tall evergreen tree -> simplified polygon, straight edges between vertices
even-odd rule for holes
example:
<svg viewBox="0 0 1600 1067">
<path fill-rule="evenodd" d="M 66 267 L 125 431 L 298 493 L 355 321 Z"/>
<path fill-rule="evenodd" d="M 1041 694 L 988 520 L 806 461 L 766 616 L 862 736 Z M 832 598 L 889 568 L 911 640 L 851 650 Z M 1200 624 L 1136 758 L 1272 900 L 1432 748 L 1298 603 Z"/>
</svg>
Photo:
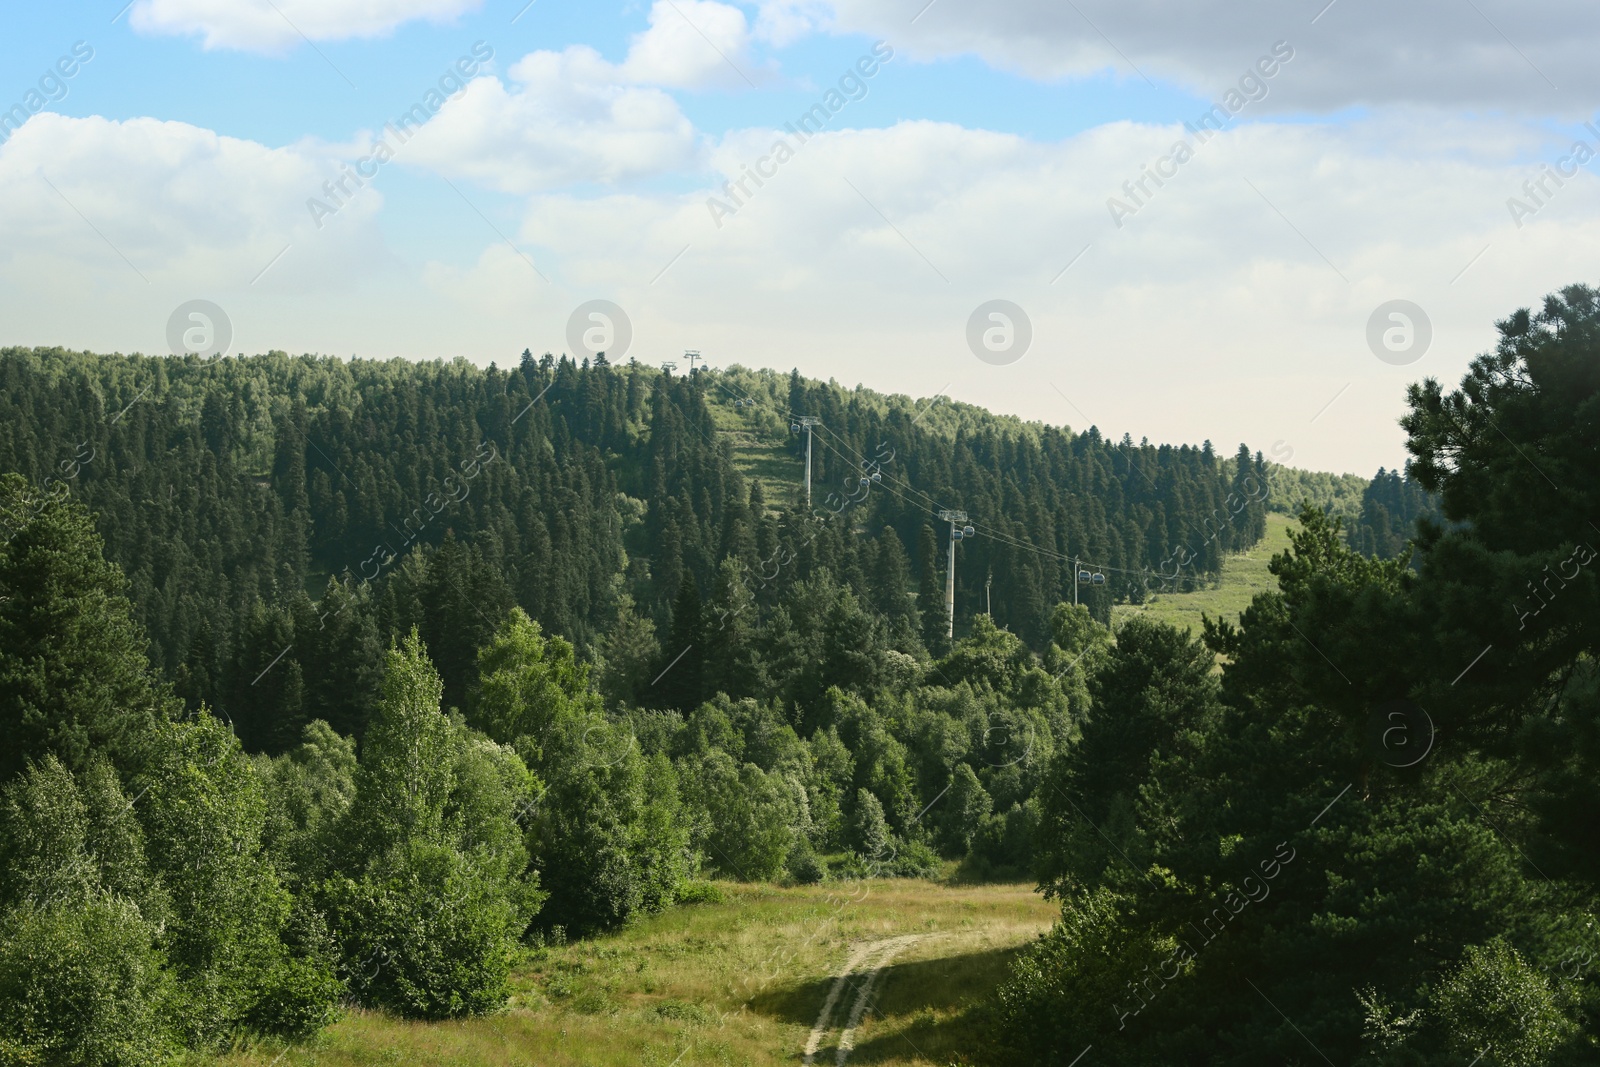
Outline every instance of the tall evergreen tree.
<svg viewBox="0 0 1600 1067">
<path fill-rule="evenodd" d="M 935 655 L 941 654 L 948 645 L 947 633 L 948 619 L 944 601 L 944 590 L 940 575 L 940 558 L 938 541 L 931 525 L 923 525 L 919 534 L 918 556 L 919 572 L 917 603 L 923 643 Z"/>
<path fill-rule="evenodd" d="M 661 672 L 650 686 L 656 692 L 650 703 L 683 711 L 692 710 L 704 697 L 704 666 L 708 652 L 706 627 L 703 620 L 700 593 L 692 574 L 685 572 L 682 576 L 678 595 L 673 604 L 669 636 L 662 649 Z"/>
<path fill-rule="evenodd" d="M 55 754 L 70 768 L 83 769 L 96 749 L 113 753 L 125 768 L 135 763 L 144 740 L 175 710 L 175 702 L 149 669 L 143 634 L 133 620 L 121 572 L 101 555 L 102 542 L 85 507 L 33 489 L 17 474 L 0 475 L 0 513 L 16 519 L 0 549 L 0 731 L 9 739 L 0 749 L 0 782 L 20 772 L 27 761 Z"/>
</svg>

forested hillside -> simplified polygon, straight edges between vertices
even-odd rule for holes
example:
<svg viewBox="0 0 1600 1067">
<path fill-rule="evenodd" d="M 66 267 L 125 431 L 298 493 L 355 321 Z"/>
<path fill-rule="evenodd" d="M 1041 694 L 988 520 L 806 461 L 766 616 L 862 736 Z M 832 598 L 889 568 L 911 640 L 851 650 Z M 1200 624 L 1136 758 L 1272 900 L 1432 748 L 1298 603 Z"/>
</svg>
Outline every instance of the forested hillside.
<svg viewBox="0 0 1600 1067">
<path fill-rule="evenodd" d="M 1288 485 L 1348 495 L 1349 480 L 1288 475 L 1242 445 L 1231 457 L 1025 424 L 952 403 L 922 403 L 741 369 L 688 376 L 525 355 L 517 370 L 264 356 L 215 362 L 10 350 L 0 356 L 0 517 L 0 729 L 16 742 L 0 754 L 0 1050 L 21 1062 L 152 1063 L 259 1039 L 304 1040 L 353 1003 L 405 1018 L 436 1019 L 501 1011 L 517 969 L 568 938 L 598 935 L 680 904 L 719 898 L 711 879 L 808 883 L 893 877 L 1033 878 L 1067 901 L 1062 925 L 1021 960 L 993 1008 L 964 1008 L 962 1035 L 991 1024 L 1023 1054 L 1057 1059 L 1115 1015 L 1084 1015 L 1175 938 L 1169 919 L 1225 882 L 1228 857 L 1282 841 L 1340 767 L 1360 782 L 1361 803 L 1385 795 L 1388 771 L 1342 750 L 1378 695 L 1409 692 L 1403 671 L 1445 659 L 1435 632 L 1385 601 L 1417 577 L 1393 552 L 1397 529 L 1429 499 L 1387 474 L 1365 490 L 1368 525 L 1347 545 L 1328 501 L 1301 510 L 1293 551 L 1272 563 L 1282 589 L 1199 640 L 1144 618 L 1107 628 L 1111 601 L 1205 585 L 1228 552 L 1254 545 Z M 1241 935 L 1207 958 L 1220 982 L 1170 1000 L 1176 1026 L 1231 1027 L 1249 1057 L 1280 1042 L 1258 1011 L 1232 1015 L 1206 992 L 1275 945 Z M 1407 1011 L 1466 944 L 1497 954 L 1480 924 L 1451 927 L 1442 963 L 1396 963 L 1388 996 Z M 1575 922 L 1576 889 L 1553 911 L 1502 851 L 1484 917 L 1531 893 L 1519 923 Z M 1473 502 L 1454 499 L 1435 454 L 1418 447 L 1417 483 L 1443 495 L 1451 529 L 1423 528 L 1424 559 L 1461 536 Z M 960 509 L 955 640 L 943 608 L 948 508 Z M 1167 1029 L 1156 1044 L 1124 1043 L 1126 1063 L 1167 1062 Z M 1329 690 L 1331 658 L 1378 675 Z M 803 499 L 804 417 L 812 420 L 812 501 Z M 1570 1043 L 1577 1011 L 1555 1004 L 1551 1033 Z M 1364 838 L 1321 842 L 1328 871 Z M 1346 1049 L 1353 1015 L 1325 1007 Z M 1512 742 L 1480 730 L 1485 760 Z M 1421 937 L 1427 915 L 1405 912 L 1399 927 Z M 742 986 L 725 997 L 749 1010 L 760 998 Z M 1102 580 L 1073 585 L 1073 558 Z M 1329 698 L 1341 719 L 1305 710 Z"/>
<path fill-rule="evenodd" d="M 1242 446 L 1226 474 L 1208 446 L 1152 447 L 1002 419 L 962 405 L 926 404 L 782 376 L 737 371 L 680 377 L 641 366 L 584 365 L 526 353 L 516 370 L 268 356 L 215 362 L 10 350 L 0 354 L 0 469 L 21 473 L 37 491 L 78 499 L 94 513 L 110 559 L 122 567 L 155 664 L 194 708 L 203 702 L 233 719 L 252 746 L 281 751 L 315 718 L 357 732 L 370 712 L 370 684 L 346 685 L 347 678 L 373 679 L 382 645 L 417 623 L 445 679 L 447 703 L 462 706 L 474 655 L 510 605 L 604 661 L 608 695 L 684 707 L 720 689 L 735 697 L 765 692 L 767 683 L 737 662 L 742 655 L 767 664 L 785 695 L 821 685 L 780 662 L 795 626 L 817 626 L 842 592 L 884 644 L 906 654 L 944 651 L 943 588 L 948 530 L 936 510 L 964 508 L 976 533 L 957 547 L 956 615 L 963 630 L 980 610 L 1042 652 L 1054 605 L 1074 599 L 1071 559 L 1079 557 L 1107 583 L 1082 585 L 1077 597 L 1104 621 L 1113 598 L 1140 599 L 1151 587 L 1182 588 L 1216 575 L 1224 555 L 1260 537 L 1268 466 Z M 689 650 L 663 695 L 641 691 L 691 640 L 701 614 L 733 637 Z M 812 508 L 798 498 L 806 439 L 789 428 L 797 414 L 815 416 Z M 740 471 L 751 454 L 790 476 L 772 488 Z"/>
</svg>

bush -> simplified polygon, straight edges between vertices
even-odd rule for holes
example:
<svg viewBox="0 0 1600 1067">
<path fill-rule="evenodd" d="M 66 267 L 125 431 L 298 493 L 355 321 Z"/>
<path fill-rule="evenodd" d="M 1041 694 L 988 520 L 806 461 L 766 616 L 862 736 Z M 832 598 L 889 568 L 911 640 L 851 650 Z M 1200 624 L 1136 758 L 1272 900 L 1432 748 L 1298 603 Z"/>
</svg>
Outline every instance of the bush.
<svg viewBox="0 0 1600 1067">
<path fill-rule="evenodd" d="M 170 979 L 163 971 L 161 955 L 152 945 L 153 932 L 130 901 L 102 895 L 87 900 L 38 909 L 29 903 L 11 911 L 0 925 L 0 1062 L 91 1067 L 136 1067 L 164 1062 L 176 1051 L 176 1041 L 161 1020 L 174 995 Z"/>
<path fill-rule="evenodd" d="M 986 875 L 999 876 L 1006 875 L 1015 876 L 1029 872 L 1033 864 L 1035 834 L 1039 821 L 1036 802 L 1031 800 L 1026 804 L 1014 804 L 1007 812 L 986 815 L 973 838 L 969 855 L 972 870 Z"/>
<path fill-rule="evenodd" d="M 531 820 L 531 839 L 542 886 L 550 893 L 540 923 L 560 923 L 577 935 L 609 928 L 670 904 L 687 871 L 687 840 L 680 823 L 670 765 L 663 758 L 644 759 L 630 735 L 600 717 L 557 721 L 546 740 L 545 799 Z"/>
<path fill-rule="evenodd" d="M 448 847 L 413 843 L 399 846 L 373 864 L 359 882 L 336 878 L 326 888 L 333 929 L 343 951 L 351 991 L 365 1004 L 386 1009 L 408 1018 L 436 1019 L 491 1012 L 501 1007 L 509 994 L 508 975 L 525 925 L 503 879 L 480 869 L 470 858 Z"/>
<path fill-rule="evenodd" d="M 713 882 L 701 880 L 694 880 L 683 883 L 676 895 L 676 902 L 681 905 L 714 904 L 726 903 L 727 898 L 722 889 Z"/>
<path fill-rule="evenodd" d="M 920 841 L 896 841 L 893 858 L 881 866 L 880 876 L 915 878 L 925 878 L 935 876 L 940 870 L 940 859 L 933 849 Z"/>
<path fill-rule="evenodd" d="M 306 1038 L 336 1021 L 340 1014 L 338 1002 L 345 992 L 345 985 L 327 962 L 319 959 L 285 958 L 264 978 L 262 990 L 245 1018 L 246 1025 L 258 1032 L 297 1040 Z"/>
<path fill-rule="evenodd" d="M 1134 1008 L 1143 1002 L 1131 999 L 1130 976 L 1143 975 L 1145 967 L 1160 964 L 1167 946 L 1126 922 L 1119 909 L 1119 901 L 1109 890 L 1099 889 L 1063 903 L 1062 916 L 1052 929 L 1020 954 L 995 997 L 995 1030 L 1012 1054 L 1003 1062 L 1067 1063 L 1089 1042 L 1099 1044 L 1115 1033 L 1119 1001 Z"/>
<path fill-rule="evenodd" d="M 203 711 L 194 721 L 163 725 L 152 745 L 152 755 L 139 779 L 145 791 L 135 810 L 142 825 L 150 862 L 172 898 L 172 916 L 161 942 L 184 995 L 178 1020 L 190 1048 L 219 1048 L 246 1023 L 250 1008 L 269 988 L 275 970 L 288 954 L 281 938 L 293 905 L 261 845 L 267 803 L 256 768 L 228 727 Z"/>
<path fill-rule="evenodd" d="M 1469 946 L 1460 965 L 1443 981 L 1435 998 L 1435 1007 L 1450 1047 L 1463 1056 L 1479 1055 L 1492 1046 L 1496 1063 L 1512 1067 L 1532 1067 L 1549 1062 L 1549 1054 L 1576 1029 L 1561 1009 L 1548 981 L 1509 944 L 1498 938 L 1484 945 Z"/>
<path fill-rule="evenodd" d="M 703 848 L 707 862 L 725 876 L 747 881 L 773 880 L 781 873 L 796 836 L 790 825 L 792 801 L 783 778 L 747 762 L 740 767 L 724 750 L 716 749 L 684 760 L 681 777 L 686 803 L 699 816 L 695 842 Z"/>
<path fill-rule="evenodd" d="M 917 878 L 931 877 L 939 872 L 941 862 L 937 854 L 925 843 L 890 837 L 883 842 L 879 851 L 871 855 L 852 852 L 832 861 L 829 865 L 832 875 L 841 879 L 892 878 L 896 877 Z"/>
<path fill-rule="evenodd" d="M 824 880 L 828 874 L 827 864 L 816 852 L 807 839 L 800 837 L 788 855 L 787 868 L 789 873 L 798 884 L 814 884 Z"/>
</svg>

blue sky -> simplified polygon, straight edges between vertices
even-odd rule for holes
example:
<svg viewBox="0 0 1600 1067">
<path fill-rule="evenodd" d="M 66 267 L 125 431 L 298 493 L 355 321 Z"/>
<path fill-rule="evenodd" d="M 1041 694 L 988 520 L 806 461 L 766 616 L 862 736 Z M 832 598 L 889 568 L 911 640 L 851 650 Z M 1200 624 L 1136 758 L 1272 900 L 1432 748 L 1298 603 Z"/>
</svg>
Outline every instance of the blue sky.
<svg viewBox="0 0 1600 1067">
<path fill-rule="evenodd" d="M 888 0 L 660 0 L 616 6 L 521 0 L 142 0 L 12 8 L 0 38 L 0 108 L 18 104 L 59 58 L 84 41 L 95 54 L 0 152 L 0 342 L 162 352 L 169 314 L 187 299 L 213 299 L 235 321 L 237 349 L 505 361 L 524 348 L 563 350 L 568 317 L 586 299 L 614 300 L 633 321 L 637 357 L 654 361 L 697 346 L 721 363 L 773 366 L 919 396 L 946 394 L 1031 418 L 1155 440 L 1284 443 L 1300 465 L 1364 472 L 1401 461 L 1403 385 L 1425 374 L 1452 380 L 1492 339 L 1492 320 L 1593 268 L 1600 209 L 1592 163 L 1573 157 L 1594 92 L 1595 15 L 1574 0 L 1525 4 L 1486 0 L 1473 10 L 1434 0 L 1395 10 L 1371 0 L 1308 3 L 1012 0 L 992 5 Z M 495 57 L 333 218 L 316 219 L 309 205 L 380 127 L 410 106 L 478 41 Z M 719 215 L 709 202 L 880 40 L 895 57 L 735 212 Z M 1028 315 L 1032 346 L 1012 360 L 982 359 L 968 325 L 995 298 Z M 1403 298 L 1425 315 L 1433 341 L 1411 362 L 1375 351 Z M 1237 98 L 1226 133 L 1200 143 L 1181 127 L 1267 66 L 1258 99 Z"/>
<path fill-rule="evenodd" d="M 336 141 L 411 99 L 475 41 L 487 41 L 503 60 L 541 49 L 558 50 L 572 43 L 585 43 L 616 62 L 626 55 L 630 36 L 647 29 L 648 7 L 538 0 L 511 23 L 524 4 L 494 2 L 442 25 L 411 21 L 378 40 L 324 41 L 272 55 L 198 48 L 196 38 L 135 33 L 125 13 L 114 21 L 96 16 L 118 10 L 114 4 L 27 5 L 6 14 L 8 33 L 0 38 L 0 65 L 13 72 L 9 94 L 19 99 L 36 67 L 41 73 L 80 39 L 95 47 L 96 55 L 54 110 L 66 115 L 122 118 L 155 115 L 274 145 L 285 145 L 308 135 Z M 973 56 L 902 65 L 851 116 L 859 124 L 888 125 L 905 118 L 924 118 L 1054 139 L 1115 119 L 1160 122 L 1195 111 L 1202 98 L 1167 82 L 1154 89 L 1126 70 L 1072 81 L 1043 82 L 989 66 Z M 778 74 L 757 93 L 745 85 L 685 92 L 680 102 L 697 127 L 712 133 L 764 123 L 814 102 L 812 86 L 829 84 L 874 42 L 866 33 L 813 36 L 785 47 L 761 49 L 760 58 Z"/>
</svg>

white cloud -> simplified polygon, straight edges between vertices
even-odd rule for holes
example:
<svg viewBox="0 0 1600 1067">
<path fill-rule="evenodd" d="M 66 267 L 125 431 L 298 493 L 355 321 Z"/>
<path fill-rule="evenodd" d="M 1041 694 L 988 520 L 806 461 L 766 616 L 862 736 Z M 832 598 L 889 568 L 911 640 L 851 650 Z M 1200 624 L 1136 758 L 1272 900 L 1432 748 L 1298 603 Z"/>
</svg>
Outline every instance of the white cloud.
<svg viewBox="0 0 1600 1067">
<path fill-rule="evenodd" d="M 620 84 L 616 68 L 589 47 L 573 46 L 560 53 L 541 51 L 528 54 L 509 69 L 509 85 L 496 77 L 474 78 L 463 94 L 447 103 L 408 147 L 402 160 L 509 192 L 528 193 L 578 183 L 622 183 L 693 165 L 697 153 L 695 131 L 672 97 L 659 89 Z"/>
<path fill-rule="evenodd" d="M 105 117 L 69 118 L 47 112 L 33 117 L 0 150 L 0 197 L 11 209 L 0 215 L 0 276 L 29 290 L 109 285 L 148 294 L 248 286 L 284 249 L 288 250 L 258 285 L 260 291 L 302 291 L 334 285 L 385 255 L 373 220 L 382 202 L 375 190 L 366 190 L 319 231 L 306 208 L 307 197 L 319 197 L 331 167 L 297 149 L 276 149 L 182 123 L 139 118 L 113 123 Z"/>
<path fill-rule="evenodd" d="M 714 188 L 683 195 L 537 196 L 531 201 L 519 239 L 545 250 L 570 306 L 596 295 L 619 301 L 635 320 L 635 356 L 652 362 L 692 346 L 720 361 L 774 366 L 926 396 L 939 391 L 1031 417 L 1153 438 L 1293 446 L 1298 464 L 1366 471 L 1404 460 L 1398 427 L 1405 383 L 1430 374 L 1452 381 L 1493 338 L 1492 320 L 1560 285 L 1588 278 L 1600 246 L 1600 198 L 1590 176 L 1573 183 L 1519 231 L 1504 204 L 1535 168 L 1484 162 L 1437 135 L 1420 154 L 1401 130 L 1431 117 L 1420 113 L 1351 126 L 1256 124 L 1216 137 L 1119 230 L 1110 220 L 1105 200 L 1183 134 L 1182 129 L 1117 122 L 1055 144 L 930 122 L 815 136 L 718 229 L 705 205 Z M 1010 368 L 983 365 L 965 348 L 965 319 L 981 300 L 1014 299 L 1035 321 L 1035 348 Z M 1417 301 L 1433 319 L 1434 346 L 1420 362 L 1404 368 L 1381 363 L 1365 346 L 1365 322 L 1379 304 L 1396 297 Z M 769 148 L 777 132 L 748 131 L 720 144 L 711 157 L 729 179 Z M 545 345 L 559 347 L 563 319 L 556 313 L 539 321 Z M 1486 134 L 1526 145 L 1526 136 L 1507 123 Z"/>
<path fill-rule="evenodd" d="M 746 54 L 751 35 L 742 10 L 713 0 L 655 0 L 646 30 L 633 36 L 625 60 L 613 64 L 589 46 L 575 45 L 558 52 L 543 50 L 527 54 L 510 68 L 506 82 L 494 77 L 476 79 L 432 119 L 406 156 L 406 162 L 512 193 L 530 193 L 585 183 L 618 185 L 699 166 L 703 156 L 695 129 L 665 88 L 691 88 L 737 84 L 755 71 Z"/>
<path fill-rule="evenodd" d="M 912 22 L 921 0 L 831 0 L 825 15 L 805 0 L 768 0 L 761 24 L 793 29 L 805 25 L 883 37 L 916 58 L 975 54 L 993 65 L 1043 79 L 1071 78 L 1109 70 L 1137 82 L 1136 67 L 1151 79 L 1174 81 L 1210 99 L 1219 93 L 1276 40 L 1289 40 L 1298 55 L 1265 106 L 1275 109 L 1327 109 L 1395 103 L 1511 109 L 1531 113 L 1579 113 L 1600 95 L 1600 70 L 1591 60 L 1600 42 L 1600 25 L 1588 0 L 1480 0 L 1466 6 L 1454 0 L 1423 0 L 1401 4 L 1364 0 L 1198 0 L 1189 3 L 1172 0 L 1010 0 L 982 5 L 938 0 Z"/>
<path fill-rule="evenodd" d="M 761 0 L 753 36 L 757 39 L 779 47 L 784 47 L 808 35 L 831 25 L 831 12 L 827 0 Z"/>
<path fill-rule="evenodd" d="M 655 0 L 649 15 L 649 29 L 633 37 L 627 57 L 619 71 L 621 79 L 633 83 L 684 88 L 742 84 L 751 74 L 745 54 L 751 37 L 744 13 L 739 8 L 709 0 Z"/>
<path fill-rule="evenodd" d="M 383 37 L 404 23 L 420 19 L 443 22 L 480 7 L 483 0 L 138 0 L 130 12 L 130 23 L 141 32 L 202 37 L 206 49 L 222 48 L 271 53 L 286 51 L 305 40 L 322 41 Z"/>
</svg>

